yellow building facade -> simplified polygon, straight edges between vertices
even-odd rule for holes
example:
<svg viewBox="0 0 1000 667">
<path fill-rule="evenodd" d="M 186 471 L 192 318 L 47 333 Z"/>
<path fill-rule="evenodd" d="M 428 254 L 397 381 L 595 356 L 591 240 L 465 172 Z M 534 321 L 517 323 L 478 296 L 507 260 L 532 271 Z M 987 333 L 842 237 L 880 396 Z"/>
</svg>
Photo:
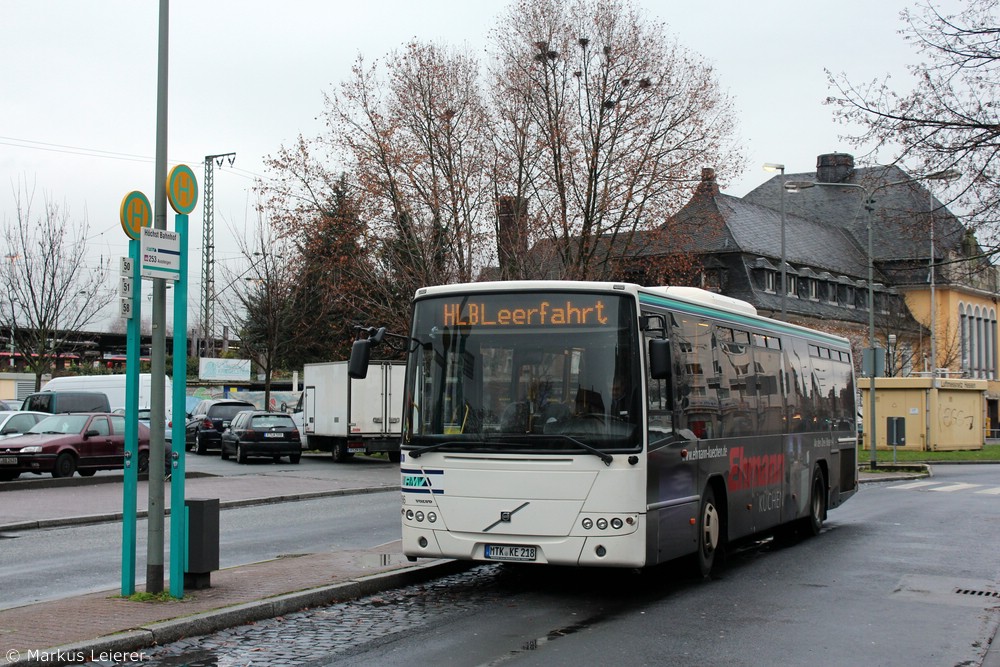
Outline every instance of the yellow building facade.
<svg viewBox="0 0 1000 667">
<path fill-rule="evenodd" d="M 918 377 L 887 377 L 876 379 L 875 405 L 876 449 L 891 449 L 889 419 L 902 420 L 905 441 L 895 446 L 897 450 L 922 451 L 945 451 L 982 449 L 985 443 L 985 424 L 984 403 L 988 382 L 983 380 Z M 858 378 L 858 384 L 862 394 L 861 404 L 866 443 L 871 441 L 871 423 L 869 393 L 870 382 L 869 378 Z"/>
</svg>

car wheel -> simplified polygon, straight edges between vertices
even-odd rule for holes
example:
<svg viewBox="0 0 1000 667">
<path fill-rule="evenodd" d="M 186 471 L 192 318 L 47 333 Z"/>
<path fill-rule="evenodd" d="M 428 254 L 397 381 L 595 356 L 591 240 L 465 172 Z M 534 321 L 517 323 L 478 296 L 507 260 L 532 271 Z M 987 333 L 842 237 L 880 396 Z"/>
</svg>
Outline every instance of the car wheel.
<svg viewBox="0 0 1000 667">
<path fill-rule="evenodd" d="M 207 446 L 204 441 L 200 433 L 196 433 L 195 437 L 196 453 L 200 455 L 203 455 L 207 453 Z"/>
<path fill-rule="evenodd" d="M 338 463 L 346 461 L 353 457 L 353 454 L 347 451 L 347 445 L 343 442 L 338 442 L 333 445 L 331 452 L 333 460 Z"/>
<path fill-rule="evenodd" d="M 0 472 L 0 482 L 7 481 L 11 481 L 18 478 L 21 472 L 4 471 L 6 472 Z"/>
<path fill-rule="evenodd" d="M 292 464 L 300 464 L 301 454 L 293 454 L 295 455 L 290 455 L 289 459 Z"/>
<path fill-rule="evenodd" d="M 65 478 L 72 477 L 76 470 L 77 465 L 75 457 L 70 452 L 62 452 L 57 458 L 52 473 L 53 478 Z"/>
<path fill-rule="evenodd" d="M 247 456 L 242 444 L 237 444 L 236 453 L 237 462 L 241 464 L 247 463 Z"/>
<path fill-rule="evenodd" d="M 140 474 L 144 473 L 148 473 L 149 469 L 149 454 L 148 450 L 144 450 L 139 452 L 137 457 L 138 463 L 138 471 Z"/>
<path fill-rule="evenodd" d="M 220 446 L 220 456 L 222 460 L 229 460 L 230 456 L 227 450 L 224 441 Z"/>
</svg>

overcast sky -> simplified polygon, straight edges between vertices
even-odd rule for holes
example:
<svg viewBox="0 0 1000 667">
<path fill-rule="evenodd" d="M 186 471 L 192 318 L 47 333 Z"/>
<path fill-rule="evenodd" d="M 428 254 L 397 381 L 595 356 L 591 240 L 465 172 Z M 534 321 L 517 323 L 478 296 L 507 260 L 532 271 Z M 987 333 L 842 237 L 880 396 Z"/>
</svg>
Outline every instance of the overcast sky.
<svg viewBox="0 0 1000 667">
<path fill-rule="evenodd" d="M 236 152 L 236 163 L 215 171 L 216 260 L 238 270 L 239 252 L 225 237 L 253 225 L 252 178 L 265 175 L 261 160 L 298 136 L 318 133 L 323 94 L 345 79 L 358 52 L 371 61 L 415 38 L 480 49 L 506 2 L 499 0 L 282 0 L 174 0 L 170 8 L 169 164 L 187 163 L 202 181 L 204 155 Z M 156 110 L 157 0 L 1 0 L 4 32 L 0 45 L 0 222 L 13 220 L 13 190 L 25 180 L 67 207 L 75 220 L 87 219 L 92 237 L 91 255 L 117 257 L 128 251 L 118 219 L 122 197 L 131 190 L 142 190 L 153 200 Z M 771 176 L 760 169 L 763 162 L 785 163 L 787 173 L 813 171 L 817 154 L 838 151 L 858 153 L 838 137 L 850 128 L 836 125 L 824 99 L 829 93 L 824 69 L 846 73 L 858 83 L 890 72 L 901 91 L 911 88 L 906 66 L 918 57 L 900 35 L 899 11 L 914 4 L 903 0 L 840 0 L 836 3 L 783 0 L 717 0 L 713 2 L 637 0 L 653 19 L 663 20 L 682 45 L 702 55 L 715 68 L 721 87 L 733 97 L 749 167 L 736 181 L 721 184 L 725 193 L 741 196 Z M 191 215 L 192 315 L 200 288 L 202 206 Z M 954 10 L 959 0 L 941 0 L 935 3 Z"/>
</svg>

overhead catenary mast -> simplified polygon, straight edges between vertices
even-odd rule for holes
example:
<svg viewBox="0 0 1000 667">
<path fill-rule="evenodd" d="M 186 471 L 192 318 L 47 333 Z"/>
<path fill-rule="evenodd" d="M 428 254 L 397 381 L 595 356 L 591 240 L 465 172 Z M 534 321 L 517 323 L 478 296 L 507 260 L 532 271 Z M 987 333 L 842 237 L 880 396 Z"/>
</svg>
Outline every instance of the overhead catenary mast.
<svg viewBox="0 0 1000 667">
<path fill-rule="evenodd" d="M 235 151 L 226 154 L 206 155 L 204 162 L 205 166 L 203 207 L 203 258 L 202 281 L 202 311 L 201 315 L 203 351 L 199 356 L 214 357 L 214 308 L 215 304 L 214 277 L 215 262 L 214 255 L 214 185 L 213 162 L 217 161 L 220 168 L 227 157 L 230 167 L 235 163 Z"/>
</svg>

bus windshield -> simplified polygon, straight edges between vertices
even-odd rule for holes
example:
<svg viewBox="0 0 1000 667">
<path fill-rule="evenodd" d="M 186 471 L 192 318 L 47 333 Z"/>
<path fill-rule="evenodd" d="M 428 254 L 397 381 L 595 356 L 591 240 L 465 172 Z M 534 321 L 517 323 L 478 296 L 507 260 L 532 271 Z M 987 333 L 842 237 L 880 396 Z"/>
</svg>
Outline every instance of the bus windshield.
<svg viewBox="0 0 1000 667">
<path fill-rule="evenodd" d="M 520 451 L 543 452 L 588 451 L 599 454 L 609 451 L 635 451 L 641 446 L 641 398 L 639 341 L 634 299 L 622 294 L 570 292 L 468 293 L 417 300 L 415 305 L 404 417 L 404 447 L 430 447 L 452 451 Z"/>
</svg>

